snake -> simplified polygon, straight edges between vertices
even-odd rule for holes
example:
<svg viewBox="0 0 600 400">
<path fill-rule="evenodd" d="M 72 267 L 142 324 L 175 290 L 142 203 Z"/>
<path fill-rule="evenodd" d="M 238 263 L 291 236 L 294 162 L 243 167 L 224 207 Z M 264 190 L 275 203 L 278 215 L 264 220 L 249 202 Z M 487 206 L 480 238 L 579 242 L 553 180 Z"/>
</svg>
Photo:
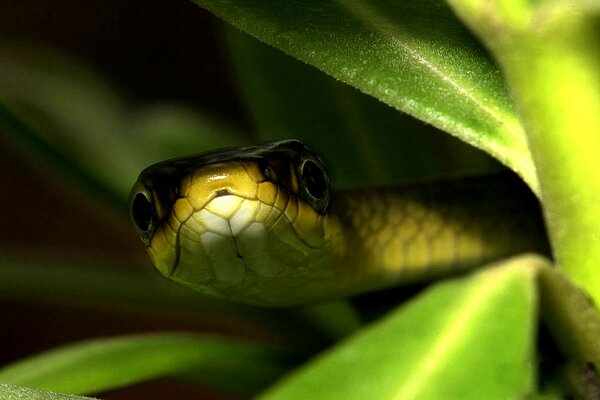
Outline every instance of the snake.
<svg viewBox="0 0 600 400">
<path fill-rule="evenodd" d="M 287 307 L 352 296 L 402 285 L 416 284 L 459 274 L 481 265 L 525 252 L 547 252 L 548 244 L 542 220 L 539 202 L 524 183 L 512 173 L 417 181 L 401 185 L 358 189 L 333 190 L 328 173 L 321 158 L 300 141 L 290 139 L 244 147 L 223 149 L 192 156 L 172 159 L 149 166 L 141 172 L 129 195 L 130 219 L 152 263 L 161 274 L 182 285 L 230 301 L 265 307 Z"/>
</svg>

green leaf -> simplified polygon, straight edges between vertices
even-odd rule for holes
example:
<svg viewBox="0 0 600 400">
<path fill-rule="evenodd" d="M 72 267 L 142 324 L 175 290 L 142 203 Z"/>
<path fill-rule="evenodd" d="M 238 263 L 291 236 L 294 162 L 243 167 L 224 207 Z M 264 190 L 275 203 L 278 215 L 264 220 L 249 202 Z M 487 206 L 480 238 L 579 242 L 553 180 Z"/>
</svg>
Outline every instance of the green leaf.
<svg viewBox="0 0 600 400">
<path fill-rule="evenodd" d="M 530 259 L 518 258 L 495 267 L 485 269 L 471 276 L 437 284 L 415 299 L 395 310 L 391 314 L 330 351 L 318 357 L 269 390 L 261 399 L 326 399 L 333 398 L 356 399 L 374 398 L 381 399 L 496 399 L 517 398 L 533 391 L 535 379 L 533 350 L 536 327 L 537 294 L 534 268 L 527 268 Z"/>
<path fill-rule="evenodd" d="M 59 264 L 22 256 L 5 256 L 0 262 L 0 299 L 33 303 L 75 304 L 79 307 L 117 309 L 125 314 L 143 312 L 150 315 L 156 314 L 196 321 L 229 331 L 255 332 L 259 337 L 266 337 L 306 350 L 322 346 L 349 334 L 360 326 L 359 318 L 347 303 L 322 304 L 291 310 L 265 309 L 233 303 L 205 296 L 176 284 L 148 268 L 146 273 L 131 271 L 121 265 L 104 265 L 100 267 L 88 261 L 85 266 L 73 262 Z"/>
<path fill-rule="evenodd" d="M 86 400 L 86 399 L 90 400 L 93 398 L 75 395 L 71 395 L 52 392 L 45 391 L 41 391 L 24 387 L 9 385 L 0 383 L 0 398 L 4 400 Z"/>
<path fill-rule="evenodd" d="M 540 2 L 520 1 L 491 3 L 483 0 L 451 0 L 451 4 L 468 25 L 482 38 L 500 64 L 518 104 L 527 127 L 527 136 L 538 173 L 548 229 L 557 263 L 574 282 L 585 289 L 596 303 L 600 305 L 600 275 L 597 268 L 600 263 L 600 203 L 598 195 L 600 191 L 600 160 L 597 153 L 600 148 L 600 9 L 598 2 L 557 0 Z"/>
<path fill-rule="evenodd" d="M 397 184 L 403 180 L 445 175 L 461 172 L 479 172 L 500 167 L 492 158 L 459 140 L 394 109 L 370 96 L 366 95 L 271 47 L 234 28 L 225 26 L 225 34 L 241 92 L 250 111 L 259 136 L 266 140 L 293 138 L 302 140 L 318 152 L 325 161 L 334 185 L 339 188 Z"/>
<path fill-rule="evenodd" d="M 398 109 L 448 132 L 477 147 L 486 151 L 519 173 L 536 190 L 538 185 L 522 127 L 497 68 L 442 1 L 436 0 L 388 1 L 373 2 L 350 0 L 327 2 L 308 0 L 294 2 L 234 0 L 230 1 L 208 0 L 195 1 L 233 25 L 259 39 L 369 94 Z"/>
<path fill-rule="evenodd" d="M 7 130 L 20 140 L 22 152 L 27 152 L 35 163 L 45 162 L 58 169 L 61 174 L 85 185 L 120 207 L 140 171 L 150 164 L 183 154 L 198 153 L 217 147 L 245 144 L 245 140 L 226 124 L 195 110 L 179 105 L 164 103 L 145 106 L 134 105 L 115 89 L 99 74 L 69 55 L 43 48 L 0 45 L 0 129 Z"/>
<path fill-rule="evenodd" d="M 221 390 L 250 394 L 277 378 L 289 368 L 290 362 L 281 351 L 267 346 L 188 334 L 146 334 L 87 341 L 62 347 L 15 363 L 0 370 L 0 382 L 46 390 L 82 394 L 106 391 L 161 377 L 194 373 L 196 380 L 209 384 L 221 383 Z"/>
</svg>

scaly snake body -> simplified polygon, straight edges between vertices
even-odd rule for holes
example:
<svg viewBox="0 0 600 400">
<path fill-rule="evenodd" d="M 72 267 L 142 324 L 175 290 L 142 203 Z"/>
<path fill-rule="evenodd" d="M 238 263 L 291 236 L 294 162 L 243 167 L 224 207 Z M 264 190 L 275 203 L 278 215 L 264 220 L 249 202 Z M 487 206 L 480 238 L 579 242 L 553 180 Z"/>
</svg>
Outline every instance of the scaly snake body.
<svg viewBox="0 0 600 400">
<path fill-rule="evenodd" d="M 130 209 L 134 225 L 153 263 L 162 274 L 186 286 L 235 301 L 257 305 L 279 307 L 350 295 L 450 274 L 524 251 L 546 251 L 547 245 L 537 201 L 517 178 L 507 174 L 494 177 L 468 178 L 410 185 L 397 188 L 354 190 L 331 193 L 328 176 L 320 159 L 300 142 L 288 140 L 251 147 L 218 151 L 197 156 L 166 161 L 149 167 L 141 173 L 131 192 Z"/>
</svg>

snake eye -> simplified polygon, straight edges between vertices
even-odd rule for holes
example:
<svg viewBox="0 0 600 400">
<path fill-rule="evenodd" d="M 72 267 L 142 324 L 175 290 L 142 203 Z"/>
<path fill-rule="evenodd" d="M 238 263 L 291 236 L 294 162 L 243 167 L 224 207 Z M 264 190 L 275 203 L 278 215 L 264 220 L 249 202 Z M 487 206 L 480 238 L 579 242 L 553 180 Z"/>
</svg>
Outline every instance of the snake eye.
<svg viewBox="0 0 600 400">
<path fill-rule="evenodd" d="M 150 229 L 154 214 L 154 207 L 151 200 L 146 192 L 138 192 L 135 196 L 131 204 L 131 213 L 133 220 L 135 224 L 142 232 L 146 233 Z"/>
<path fill-rule="evenodd" d="M 315 162 L 311 160 L 307 160 L 303 165 L 302 170 L 302 182 L 308 193 L 316 199 L 322 199 L 326 193 L 327 189 L 327 184 L 322 170 Z"/>
<path fill-rule="evenodd" d="M 303 162 L 300 169 L 301 184 L 304 195 L 303 197 L 320 213 L 324 212 L 327 206 L 329 199 L 329 180 L 323 167 L 314 160 L 308 159 Z"/>
</svg>

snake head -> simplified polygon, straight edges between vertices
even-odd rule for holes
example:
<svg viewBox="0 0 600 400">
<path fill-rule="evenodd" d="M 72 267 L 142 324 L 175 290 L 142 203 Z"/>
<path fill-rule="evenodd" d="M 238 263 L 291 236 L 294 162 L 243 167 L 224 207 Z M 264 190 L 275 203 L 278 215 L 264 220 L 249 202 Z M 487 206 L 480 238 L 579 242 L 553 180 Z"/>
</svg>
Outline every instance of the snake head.
<svg viewBox="0 0 600 400">
<path fill-rule="evenodd" d="M 131 192 L 129 202 L 131 221 L 156 268 L 164 275 L 186 286 L 229 299 L 263 305 L 282 304 L 280 295 L 285 295 L 286 287 L 296 286 L 302 283 L 308 269 L 317 266 L 328 257 L 327 221 L 325 217 L 330 200 L 330 185 L 328 175 L 319 157 L 298 140 L 285 140 L 252 147 L 221 150 L 194 156 L 169 160 L 148 167 L 140 175 Z"/>
</svg>

